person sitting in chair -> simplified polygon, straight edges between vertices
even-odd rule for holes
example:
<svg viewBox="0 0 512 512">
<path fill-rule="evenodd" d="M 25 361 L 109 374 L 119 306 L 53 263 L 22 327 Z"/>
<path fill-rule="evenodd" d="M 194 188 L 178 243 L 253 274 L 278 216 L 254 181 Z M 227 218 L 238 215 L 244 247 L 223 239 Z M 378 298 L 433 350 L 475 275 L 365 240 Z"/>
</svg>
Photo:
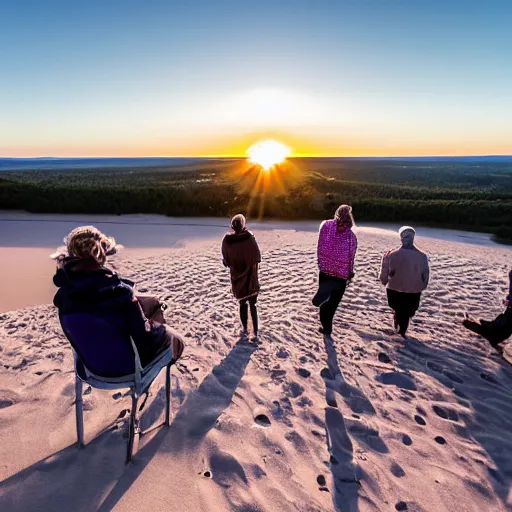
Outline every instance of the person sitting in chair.
<svg viewBox="0 0 512 512">
<path fill-rule="evenodd" d="M 59 288 L 54 298 L 54 305 L 58 308 L 59 316 L 84 313 L 98 316 L 132 338 L 139 353 L 142 367 L 146 366 L 158 355 L 172 346 L 173 362 L 177 361 L 182 355 L 184 348 L 183 337 L 165 324 L 160 301 L 155 297 L 146 296 L 138 297 L 135 293 L 135 285 L 132 281 L 122 278 L 117 273 L 105 267 L 107 256 L 116 253 L 116 241 L 92 226 L 83 226 L 72 230 L 66 238 L 67 255 L 62 252 L 51 255 L 57 262 L 57 270 L 52 281 Z"/>
</svg>

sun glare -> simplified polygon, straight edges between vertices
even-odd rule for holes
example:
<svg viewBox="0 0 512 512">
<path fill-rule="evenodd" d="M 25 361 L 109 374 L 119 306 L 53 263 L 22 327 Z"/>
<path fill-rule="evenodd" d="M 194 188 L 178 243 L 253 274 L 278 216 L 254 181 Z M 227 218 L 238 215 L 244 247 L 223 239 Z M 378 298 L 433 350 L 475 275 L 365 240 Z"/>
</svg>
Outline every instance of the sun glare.
<svg viewBox="0 0 512 512">
<path fill-rule="evenodd" d="M 249 161 L 260 166 L 267 171 L 276 165 L 284 162 L 291 152 L 290 148 L 283 144 L 274 140 L 266 140 L 257 143 L 250 147 L 247 151 Z"/>
</svg>

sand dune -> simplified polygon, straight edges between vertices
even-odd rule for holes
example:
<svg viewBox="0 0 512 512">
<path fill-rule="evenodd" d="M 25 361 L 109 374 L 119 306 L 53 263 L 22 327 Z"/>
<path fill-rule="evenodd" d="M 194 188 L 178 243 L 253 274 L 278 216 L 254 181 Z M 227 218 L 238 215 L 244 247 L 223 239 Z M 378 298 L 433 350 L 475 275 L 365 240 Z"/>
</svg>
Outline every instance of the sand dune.
<svg viewBox="0 0 512 512">
<path fill-rule="evenodd" d="M 218 241 L 195 242 L 156 256 L 115 261 L 120 270 L 169 302 L 169 321 L 187 336 L 186 358 L 173 370 L 173 421 L 170 429 L 156 429 L 142 438 L 133 464 L 123 465 L 129 400 L 120 393 L 94 390 L 86 396 L 85 428 L 88 447 L 78 451 L 75 443 L 73 374 L 71 352 L 60 330 L 53 306 L 42 305 L 0 315 L 0 510 L 23 511 L 149 510 L 154 511 L 334 511 L 507 511 L 512 507 L 512 367 L 498 358 L 486 344 L 459 326 L 464 309 L 484 318 L 497 314 L 504 294 L 510 255 L 509 250 L 422 239 L 418 241 L 431 255 L 432 282 L 406 342 L 393 335 L 384 291 L 375 278 L 382 253 L 396 242 L 390 235 L 362 232 L 354 282 L 349 287 L 335 322 L 334 340 L 325 342 L 317 331 L 317 310 L 310 304 L 316 285 L 315 234 L 276 230 L 256 232 L 263 253 L 260 344 L 240 340 L 236 304 L 230 294 L 228 273 L 221 267 Z M 162 421 L 164 398 L 161 375 L 142 414 L 143 429 Z"/>
</svg>

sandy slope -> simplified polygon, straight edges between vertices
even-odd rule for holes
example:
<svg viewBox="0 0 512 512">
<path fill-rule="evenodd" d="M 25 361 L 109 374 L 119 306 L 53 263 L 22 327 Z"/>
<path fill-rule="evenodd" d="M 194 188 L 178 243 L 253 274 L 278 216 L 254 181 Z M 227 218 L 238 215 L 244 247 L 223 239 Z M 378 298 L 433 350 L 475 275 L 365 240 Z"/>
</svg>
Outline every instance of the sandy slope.
<svg viewBox="0 0 512 512">
<path fill-rule="evenodd" d="M 240 341 L 236 306 L 229 292 L 228 275 L 220 264 L 217 242 L 193 243 L 157 257 L 118 262 L 118 267 L 146 288 L 165 297 L 170 304 L 169 319 L 188 336 L 187 358 L 175 369 L 173 379 L 174 420 L 170 429 L 156 430 L 143 437 L 134 463 L 124 467 L 125 433 L 128 399 L 96 389 L 87 395 L 86 434 L 90 444 L 80 452 L 74 445 L 73 375 L 70 350 L 59 329 L 53 307 L 40 306 L 2 315 L 0 322 L 0 510 L 18 511 L 123 510 L 347 511 L 415 511 L 504 511 L 512 508 L 512 407 L 510 399 L 512 368 L 497 358 L 483 342 L 459 327 L 461 311 L 468 309 L 477 317 L 497 314 L 505 289 L 510 251 L 423 239 L 420 244 L 432 255 L 432 283 L 406 343 L 391 335 L 389 313 L 376 274 L 382 252 L 396 242 L 389 235 L 361 234 L 356 279 L 348 290 L 335 323 L 334 341 L 326 344 L 317 332 L 317 311 L 310 303 L 315 287 L 315 233 L 257 232 L 262 251 L 261 345 Z M 163 413 L 163 392 L 157 384 L 142 415 L 143 427 L 150 427 Z"/>
</svg>

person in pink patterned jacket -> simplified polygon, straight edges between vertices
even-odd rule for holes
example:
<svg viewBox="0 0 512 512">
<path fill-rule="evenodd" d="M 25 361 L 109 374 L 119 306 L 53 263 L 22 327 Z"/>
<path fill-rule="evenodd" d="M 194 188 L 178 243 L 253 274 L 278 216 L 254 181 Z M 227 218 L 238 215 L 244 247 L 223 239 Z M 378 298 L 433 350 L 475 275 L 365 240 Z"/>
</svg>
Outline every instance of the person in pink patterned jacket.
<svg viewBox="0 0 512 512">
<path fill-rule="evenodd" d="M 348 281 L 354 277 L 354 265 L 357 248 L 357 238 L 352 229 L 354 222 L 351 206 L 342 205 L 337 209 L 334 219 L 323 221 L 320 227 L 317 250 L 319 273 L 319 289 L 313 300 L 313 304 L 320 308 L 320 321 L 322 325 L 320 332 L 327 336 L 331 336 L 333 318 L 345 291 Z"/>
</svg>

